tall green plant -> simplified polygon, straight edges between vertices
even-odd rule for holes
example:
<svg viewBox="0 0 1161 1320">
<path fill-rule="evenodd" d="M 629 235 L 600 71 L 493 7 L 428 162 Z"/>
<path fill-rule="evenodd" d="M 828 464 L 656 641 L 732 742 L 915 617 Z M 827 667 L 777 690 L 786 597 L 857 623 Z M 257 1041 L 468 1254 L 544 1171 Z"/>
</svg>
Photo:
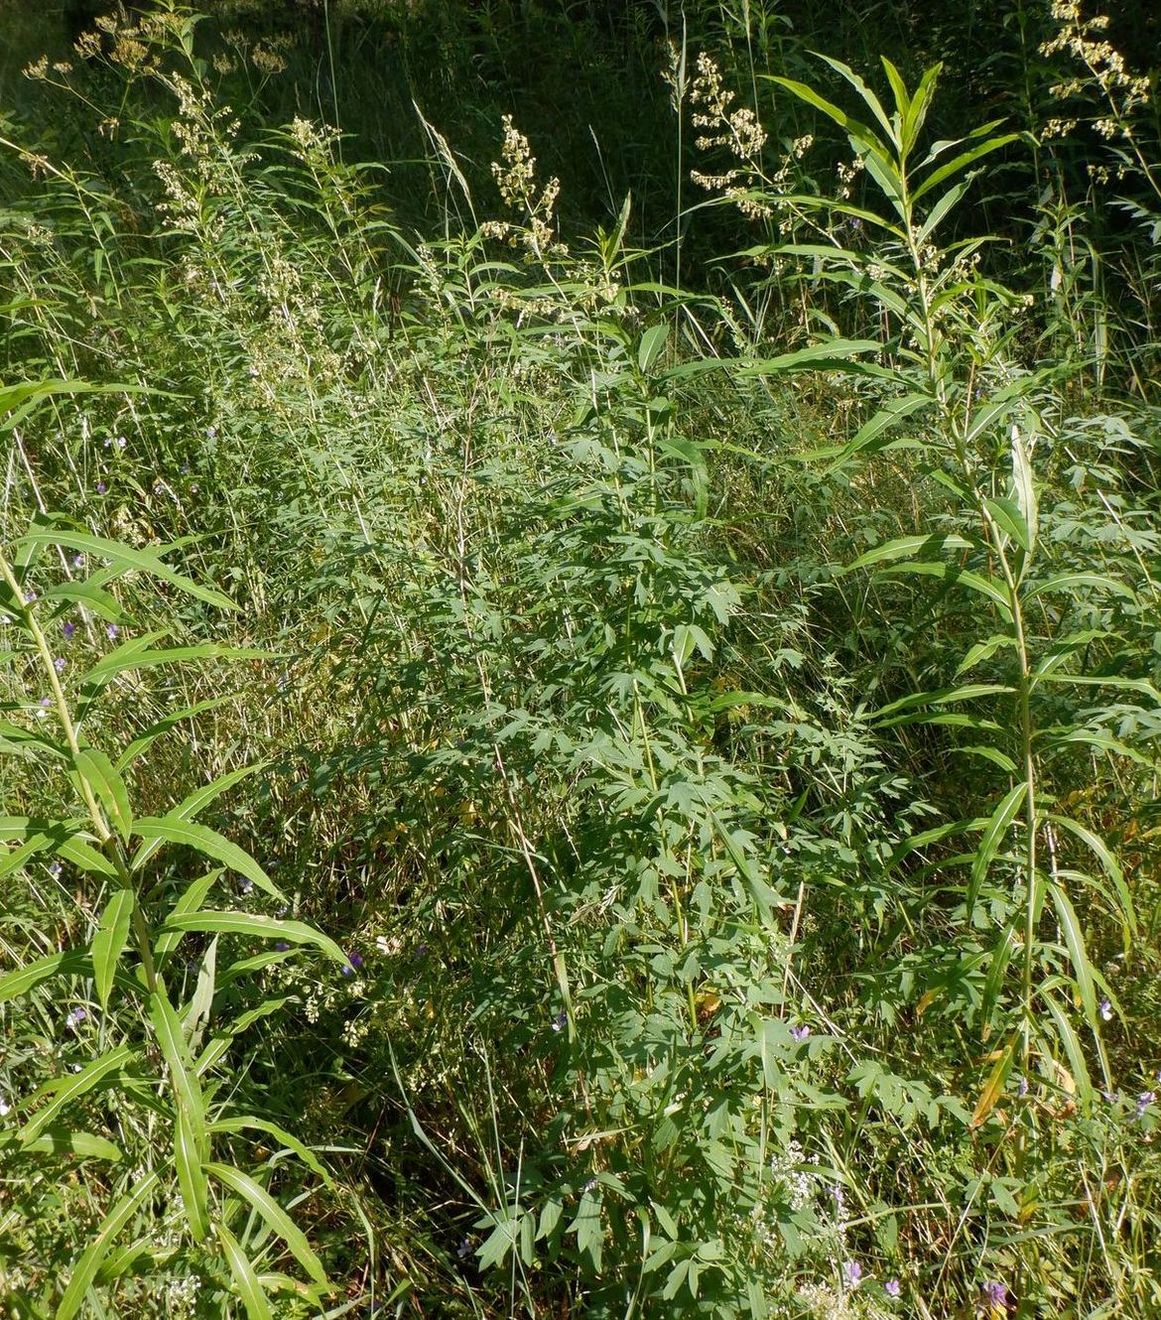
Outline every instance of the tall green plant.
<svg viewBox="0 0 1161 1320">
<path fill-rule="evenodd" d="M 347 958 L 333 941 L 309 925 L 211 900 L 228 872 L 280 904 L 285 897 L 254 857 L 198 819 L 215 800 L 255 767 L 221 776 L 160 815 L 136 815 L 132 783 L 151 745 L 213 702 L 173 711 L 115 749 L 100 745 L 100 703 L 106 688 L 160 667 L 206 658 L 264 659 L 263 651 L 212 644 L 166 646 L 166 628 L 123 640 L 103 654 L 72 658 L 49 640 L 62 631 L 76 653 L 84 631 L 114 640 L 132 620 L 120 593 L 128 578 L 153 580 L 164 591 L 223 611 L 236 609 L 227 596 L 195 582 L 165 560 L 169 547 L 138 549 L 88 533 L 47 514 L 0 550 L 0 621 L 6 625 L 9 674 L 25 690 L 11 692 L 0 727 L 0 756 L 24 758 L 61 785 L 62 801 L 76 804 L 69 813 L 0 817 L 0 875 L 8 885 L 37 862 L 72 869 L 75 888 L 98 916 L 87 940 L 25 964 L 0 976 L 0 1005 L 47 994 L 75 999 L 70 1025 L 101 1016 L 90 1059 L 77 1071 L 51 1076 L 14 1104 L 18 1127 L 0 1136 L 6 1160 L 54 1152 L 108 1163 L 111 1204 L 54 1303 L 56 1320 L 78 1316 L 98 1285 L 114 1285 L 154 1243 L 144 1212 L 178 1194 L 190 1242 L 218 1250 L 250 1320 L 271 1316 L 270 1295 L 286 1289 L 317 1301 L 330 1289 L 321 1262 L 304 1234 L 263 1184 L 261 1173 L 237 1165 L 228 1148 L 248 1134 L 277 1142 L 324 1179 L 326 1171 L 299 1141 L 258 1114 L 235 1113 L 220 1093 L 219 1067 L 238 1034 L 284 1007 L 285 998 L 267 998 L 233 1019 L 220 1013 L 224 990 L 289 956 L 290 945 L 312 945 L 342 965 Z M 118 1105 L 147 1111 L 170 1131 L 168 1151 L 150 1151 L 145 1171 L 119 1177 L 111 1170 L 127 1161 L 101 1111 Z M 70 385 L 54 382 L 0 389 L 0 411 L 8 428 L 29 402 Z M 211 863 L 211 869 L 186 883 L 157 860 L 179 849 Z M 285 1253 L 295 1260 L 310 1280 L 305 1284 L 269 1268 Z M 281 947 L 255 954 L 244 947 L 254 941 Z M 266 1264 L 269 1234 L 284 1244 Z M 193 955 L 197 970 L 189 985 L 184 962 Z M 109 1132 L 88 1130 L 94 1120 Z"/>
<path fill-rule="evenodd" d="M 978 269 L 988 237 L 940 242 L 941 231 L 969 190 L 980 161 L 1017 140 L 993 121 L 958 141 L 939 141 L 921 155 L 920 140 L 941 69 L 930 68 L 912 92 L 890 61 L 883 61 L 892 96 L 889 110 L 862 78 L 840 60 L 825 61 L 855 89 L 865 114 L 858 118 L 800 81 L 773 79 L 842 128 L 881 203 L 800 195 L 788 200 L 819 215 L 828 242 L 775 246 L 780 258 L 811 263 L 808 280 L 836 285 L 881 328 L 876 363 L 863 358 L 844 367 L 878 383 L 882 404 L 831 460 L 844 465 L 905 445 L 910 465 L 946 494 L 947 511 L 930 529 L 877 544 L 850 564 L 845 572 L 936 580 L 945 593 L 967 593 L 979 627 L 945 686 L 908 693 L 877 711 L 880 728 L 961 729 L 972 741 L 955 749 L 1001 771 L 995 798 L 982 814 L 936 826 L 899 849 L 891 864 L 938 850 L 930 871 L 964 868 L 961 920 L 971 928 L 982 896 L 997 898 L 996 875 L 1010 876 L 1008 896 L 990 906 L 999 928 L 982 966 L 979 1017 L 985 1037 L 998 1027 L 1004 1034 L 973 1119 L 980 1124 L 996 1103 L 1013 1065 L 1064 1052 L 1079 1091 L 1088 1098 L 1093 1087 L 1071 1009 L 1078 1005 L 1105 1070 L 1097 1009 L 1106 987 L 1089 954 L 1075 899 L 1080 890 L 1111 907 L 1129 939 L 1135 928 L 1133 904 L 1121 867 L 1099 834 L 1065 809 L 1053 787 L 1052 762 L 1067 747 L 1083 746 L 1118 756 L 1133 752 L 1068 706 L 1068 694 L 1108 691 L 1158 697 L 1147 680 L 1083 665 L 1085 656 L 1109 656 L 1110 630 L 1063 627 L 1067 599 L 1135 598 L 1121 578 L 1057 562 L 1043 532 L 1044 464 L 1053 439 L 1041 404 L 1052 371 L 1025 371 L 1012 350 L 1020 299 Z M 853 345 L 822 340 L 816 352 L 852 358 Z M 975 840 L 967 850 L 947 855 L 946 846 L 963 835 Z M 863 247 L 838 240 L 853 227 L 867 238 Z"/>
</svg>

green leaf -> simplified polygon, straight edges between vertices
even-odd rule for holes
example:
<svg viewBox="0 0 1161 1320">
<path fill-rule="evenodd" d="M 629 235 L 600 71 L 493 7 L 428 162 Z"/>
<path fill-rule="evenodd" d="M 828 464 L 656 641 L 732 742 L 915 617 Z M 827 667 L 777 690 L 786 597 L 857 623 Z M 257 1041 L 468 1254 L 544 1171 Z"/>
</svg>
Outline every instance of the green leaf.
<svg viewBox="0 0 1161 1320">
<path fill-rule="evenodd" d="M 121 1199 L 100 1225 L 96 1235 L 76 1266 L 56 1312 L 55 1320 L 74 1320 L 84 1302 L 85 1295 L 94 1279 L 104 1258 L 119 1233 L 150 1196 L 158 1184 L 158 1173 L 150 1173 L 128 1194 Z"/>
<path fill-rule="evenodd" d="M 103 558 L 125 569 L 139 571 L 165 582 L 183 593 L 224 610 L 235 611 L 238 607 L 222 593 L 203 587 L 163 563 L 161 557 L 170 547 L 161 547 L 155 550 L 139 550 L 121 543 L 85 533 L 61 529 L 28 532 L 18 543 L 59 545 L 96 557 Z"/>
<path fill-rule="evenodd" d="M 200 1132 L 184 1104 L 179 1102 L 175 1107 L 174 1126 L 174 1154 L 179 1188 L 192 1238 L 199 1243 L 205 1240 L 209 1230 L 208 1199 L 208 1185 L 203 1158 L 203 1142 L 199 1140 Z"/>
<path fill-rule="evenodd" d="M 92 957 L 95 987 L 102 1008 L 107 1008 L 117 966 L 126 945 L 136 899 L 134 891 L 128 887 L 114 891 L 102 914 L 97 931 L 92 940 Z"/>
<path fill-rule="evenodd" d="M 94 748 L 80 750 L 74 759 L 76 772 L 83 779 L 100 802 L 124 841 L 128 842 L 133 818 L 126 785 L 108 757 L 102 752 Z"/>
<path fill-rule="evenodd" d="M 1012 500 L 986 499 L 985 504 L 989 514 L 999 528 L 1027 553 L 1031 548 L 1030 531 L 1019 506 Z"/>
<path fill-rule="evenodd" d="M 121 647 L 99 661 L 86 672 L 82 679 L 82 683 L 99 683 L 118 673 L 137 669 L 185 662 L 191 660 L 216 658 L 235 659 L 273 659 L 272 653 L 258 648 L 235 647 L 209 643 L 158 650 L 141 650 L 124 654 Z"/>
<path fill-rule="evenodd" d="M 273 1320 L 265 1292 L 249 1259 L 239 1243 L 223 1222 L 215 1223 L 215 1231 L 221 1244 L 237 1289 L 238 1295 L 245 1306 L 249 1320 Z"/>
<path fill-rule="evenodd" d="M 134 827 L 134 834 L 147 841 L 160 840 L 189 847 L 221 863 L 249 880 L 272 897 L 285 901 L 285 897 L 255 860 L 242 849 L 206 826 L 186 821 L 171 813 L 163 818 L 146 818 L 138 820 Z M 133 869 L 137 870 L 154 850 L 142 850 L 133 858 Z"/>
<path fill-rule="evenodd" d="M 170 916 L 177 916 L 199 910 L 206 896 L 216 881 L 223 873 L 221 869 L 215 869 L 193 881 L 178 898 L 170 912 Z M 156 958 L 163 959 L 180 943 L 183 932 L 171 930 L 159 934 L 154 941 L 154 953 Z"/>
<path fill-rule="evenodd" d="M 85 976 L 91 972 L 91 964 L 86 950 L 68 950 L 44 956 L 25 966 L 0 976 L 0 1004 L 23 995 L 44 981 L 57 976 Z"/>
<path fill-rule="evenodd" d="M 232 694 L 228 694 L 207 699 L 168 715 L 148 728 L 132 741 L 115 763 L 117 770 L 122 772 L 155 741 L 180 723 L 203 712 L 220 706 L 234 699 Z"/>
<path fill-rule="evenodd" d="M 956 533 L 908 536 L 894 539 L 874 547 L 846 566 L 842 571 L 847 573 L 888 562 L 912 558 L 921 550 L 935 562 L 940 562 L 944 551 L 971 551 L 977 546 Z"/>
<path fill-rule="evenodd" d="M 306 923 L 241 912 L 201 911 L 185 914 L 171 914 L 166 918 L 165 930 L 196 931 L 254 936 L 264 939 L 276 939 L 296 944 L 313 944 L 339 964 L 346 965 L 347 957 L 334 941 Z"/>
<path fill-rule="evenodd" d="M 0 1134 L 0 1149 L 19 1147 L 23 1152 L 61 1155 L 72 1155 L 79 1159 L 95 1158 L 110 1162 L 118 1162 L 124 1158 L 123 1151 L 107 1139 L 90 1133 L 58 1126 L 53 1126 L 44 1130 L 41 1135 L 31 1142 L 21 1144 L 16 1134 Z"/>
<path fill-rule="evenodd" d="M 133 1059 L 134 1051 L 129 1045 L 121 1045 L 92 1061 L 79 1073 L 53 1079 L 38 1089 L 28 1103 L 32 1105 L 52 1094 L 52 1100 L 28 1121 L 20 1131 L 21 1144 L 26 1146 L 40 1136 L 69 1105 L 99 1085 Z"/>
<path fill-rule="evenodd" d="M 1047 814 L 1046 819 L 1071 834 L 1087 847 L 1098 860 L 1113 885 L 1119 899 L 1119 911 L 1125 926 L 1127 934 L 1135 938 L 1137 933 L 1135 907 L 1122 870 L 1114 855 L 1101 837 L 1073 818 L 1057 814 Z"/>
<path fill-rule="evenodd" d="M 329 1186 L 332 1181 L 324 1166 L 306 1145 L 283 1128 L 269 1120 L 251 1115 L 243 1115 L 219 1119 L 210 1124 L 209 1131 L 213 1133 L 221 1132 L 235 1134 L 253 1130 L 272 1136 L 299 1159 Z"/>
<path fill-rule="evenodd" d="M 1075 911 L 1066 893 L 1058 883 L 1049 882 L 1049 890 L 1072 967 L 1074 977 L 1088 1023 L 1093 1030 L 1097 1028 L 1096 998 L 1085 938 Z"/>
<path fill-rule="evenodd" d="M 249 1175 L 230 1165 L 213 1162 L 206 1165 L 207 1173 L 248 1202 L 274 1233 L 281 1237 L 307 1274 L 320 1285 L 327 1285 L 327 1277 L 318 1257 L 311 1247 L 305 1235 L 280 1205 Z"/>
<path fill-rule="evenodd" d="M 991 863 L 1006 838 L 1008 830 L 1024 802 L 1027 794 L 1027 781 L 1020 781 L 1008 792 L 995 809 L 987 824 L 977 849 L 966 900 L 969 921 L 978 894 Z"/>
<path fill-rule="evenodd" d="M 642 335 L 638 349 L 638 365 L 641 372 L 647 375 L 660 357 L 664 350 L 669 337 L 669 327 L 665 323 L 648 328 Z"/>
</svg>

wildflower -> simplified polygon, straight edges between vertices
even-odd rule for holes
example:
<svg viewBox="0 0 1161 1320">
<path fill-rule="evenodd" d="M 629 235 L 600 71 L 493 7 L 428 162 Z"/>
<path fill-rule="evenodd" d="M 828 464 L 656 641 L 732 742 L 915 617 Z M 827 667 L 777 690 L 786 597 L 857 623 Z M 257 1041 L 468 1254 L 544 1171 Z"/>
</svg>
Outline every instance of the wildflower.
<svg viewBox="0 0 1161 1320">
<path fill-rule="evenodd" d="M 98 495 L 102 496 L 107 493 L 107 484 L 103 481 L 98 481 L 95 486 L 95 490 Z"/>
<path fill-rule="evenodd" d="M 356 970 L 361 969 L 364 963 L 363 957 L 357 951 L 353 951 L 348 955 L 348 960 L 351 966 Z"/>
<path fill-rule="evenodd" d="M 75 635 L 76 629 L 76 624 L 70 621 L 65 621 L 62 626 L 62 633 L 66 641 L 72 641 Z"/>
<path fill-rule="evenodd" d="M 1018 1084 L 1018 1095 L 1022 1098 L 1028 1095 L 1029 1085 L 1027 1078 L 1021 1077 Z"/>
<path fill-rule="evenodd" d="M 0 1096 L 0 1119 L 5 1117 L 11 1112 L 11 1106 Z"/>
<path fill-rule="evenodd" d="M 883 1286 L 886 1294 L 892 1298 L 898 1298 L 901 1293 L 901 1286 L 898 1279 L 893 1278 L 886 1281 Z"/>
<path fill-rule="evenodd" d="M 68 1015 L 66 1019 L 66 1025 L 74 1030 L 88 1017 L 87 1012 L 82 1006 L 76 1006 Z"/>
<path fill-rule="evenodd" d="M 1007 1301 L 1007 1290 L 1006 1285 L 998 1281 L 986 1281 L 982 1287 L 983 1296 L 988 1305 L 995 1308 L 1006 1307 Z"/>
<path fill-rule="evenodd" d="M 54 860 L 51 864 L 48 869 L 50 877 L 55 880 L 59 878 L 62 873 L 63 868 L 60 862 Z"/>
<path fill-rule="evenodd" d="M 461 1260 L 466 1260 L 472 1253 L 472 1246 L 470 1236 L 465 1236 L 461 1241 L 457 1249 L 457 1257 Z"/>
<path fill-rule="evenodd" d="M 115 441 L 115 445 L 120 450 L 124 450 L 127 446 L 127 439 L 123 436 L 118 436 Z"/>
<path fill-rule="evenodd" d="M 28 589 L 23 595 L 23 603 L 27 606 L 35 602 L 38 598 L 37 592 L 33 589 Z"/>
<path fill-rule="evenodd" d="M 797 1042 L 805 1041 L 810 1036 L 810 1027 L 802 1024 L 791 1027 L 790 1032 L 793 1039 Z"/>
<path fill-rule="evenodd" d="M 79 570 L 84 568 L 86 560 L 84 553 L 78 553 L 72 560 L 73 568 Z"/>
<path fill-rule="evenodd" d="M 115 623 L 109 623 L 106 628 L 107 637 L 111 640 L 115 640 L 119 634 L 119 626 Z"/>
<path fill-rule="evenodd" d="M 1154 1091 L 1150 1090 L 1142 1093 L 1137 1098 L 1135 1116 L 1138 1120 L 1142 1118 L 1148 1109 L 1156 1099 L 1156 1095 Z"/>
<path fill-rule="evenodd" d="M 566 1011 L 562 1010 L 555 1015 L 552 1024 L 552 1030 L 557 1033 L 561 1032 L 568 1026 L 568 1015 Z"/>
<path fill-rule="evenodd" d="M 67 661 L 62 657 L 58 657 L 53 662 L 55 671 L 59 675 L 63 674 L 67 666 Z"/>
<path fill-rule="evenodd" d="M 278 941 L 274 947 L 277 952 L 284 952 L 289 950 L 291 946 L 286 941 Z"/>
<path fill-rule="evenodd" d="M 855 1287 L 859 1284 L 863 1273 L 861 1265 L 857 1260 L 849 1260 L 843 1264 L 843 1272 L 844 1278 L 848 1286 Z"/>
<path fill-rule="evenodd" d="M 47 710 L 52 704 L 52 697 L 45 695 L 39 701 L 39 706 L 43 709 Z"/>
<path fill-rule="evenodd" d="M 1109 999 L 1105 998 L 1101 1000 L 1099 1007 L 1100 1017 L 1106 1022 L 1111 1020 L 1113 1015 L 1112 1006 Z"/>
</svg>

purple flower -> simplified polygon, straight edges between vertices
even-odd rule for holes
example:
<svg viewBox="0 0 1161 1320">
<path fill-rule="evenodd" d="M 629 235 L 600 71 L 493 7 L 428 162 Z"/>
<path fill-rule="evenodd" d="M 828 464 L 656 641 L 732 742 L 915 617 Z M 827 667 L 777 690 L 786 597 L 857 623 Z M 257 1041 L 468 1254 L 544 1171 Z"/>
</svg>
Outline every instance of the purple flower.
<svg viewBox="0 0 1161 1320">
<path fill-rule="evenodd" d="M 97 494 L 102 496 L 106 494 L 108 489 L 106 483 L 103 481 L 97 481 L 95 488 Z"/>
<path fill-rule="evenodd" d="M 48 869 L 50 877 L 54 879 L 54 880 L 59 878 L 63 869 L 61 863 L 58 861 L 54 860 L 50 865 Z"/>
<path fill-rule="evenodd" d="M 1111 1020 L 1113 1016 L 1113 1012 L 1111 1003 L 1109 999 L 1105 998 L 1100 1001 L 1099 1009 L 1100 1017 L 1106 1022 Z"/>
<path fill-rule="evenodd" d="M 1150 1090 L 1142 1093 L 1137 1097 L 1135 1117 L 1140 1120 L 1149 1108 L 1155 1101 L 1156 1095 L 1154 1091 Z"/>
<path fill-rule="evenodd" d="M 86 560 L 84 553 L 78 553 L 74 558 L 72 562 L 74 569 L 80 570 L 85 566 Z"/>
<path fill-rule="evenodd" d="M 66 1019 L 66 1025 L 74 1029 L 88 1017 L 87 1012 L 82 1006 L 76 1006 L 68 1015 Z"/>
<path fill-rule="evenodd" d="M 1021 1098 L 1027 1096 L 1029 1088 L 1029 1084 L 1026 1077 L 1020 1077 L 1018 1085 L 1018 1093 Z"/>
<path fill-rule="evenodd" d="M 52 706 L 53 700 L 51 697 L 46 695 L 39 700 L 39 705 L 41 708 L 46 710 Z"/>
<path fill-rule="evenodd" d="M 76 629 L 76 624 L 70 621 L 67 621 L 62 624 L 62 633 L 66 641 L 72 641 L 75 635 Z"/>
<path fill-rule="evenodd" d="M 568 1026 L 568 1015 L 566 1011 L 562 1010 L 555 1015 L 552 1024 L 552 1030 L 557 1033 L 561 1032 Z"/>
<path fill-rule="evenodd" d="M 54 668 L 57 674 L 59 675 L 63 674 L 67 666 L 67 661 L 63 658 L 59 657 L 54 660 Z"/>
<path fill-rule="evenodd" d="M 119 626 L 115 623 L 109 623 L 106 628 L 107 637 L 111 640 L 115 640 L 119 634 Z"/>
<path fill-rule="evenodd" d="M 287 943 L 283 941 L 278 941 L 274 947 L 277 952 L 284 952 L 289 950 L 291 946 Z"/>
<path fill-rule="evenodd" d="M 357 970 L 363 967 L 364 960 L 360 953 L 353 951 L 348 956 L 348 960 L 352 968 Z"/>
<path fill-rule="evenodd" d="M 849 1260 L 843 1264 L 843 1273 L 845 1281 L 849 1286 L 854 1287 L 858 1285 L 863 1273 L 861 1265 L 857 1260 Z"/>
<path fill-rule="evenodd" d="M 810 1035 L 810 1027 L 803 1024 L 799 1024 L 790 1028 L 790 1033 L 793 1039 L 797 1042 L 805 1041 Z"/>
<path fill-rule="evenodd" d="M 38 598 L 38 593 L 32 588 L 23 593 L 23 602 L 26 606 L 33 604 Z"/>
<path fill-rule="evenodd" d="M 901 1286 L 899 1280 L 893 1278 L 888 1280 L 884 1284 L 884 1290 L 889 1297 L 893 1298 L 898 1298 L 901 1293 Z"/>
<path fill-rule="evenodd" d="M 991 1307 L 1005 1307 L 1007 1303 L 1007 1289 L 1004 1283 L 996 1281 L 986 1281 L 982 1288 L 984 1299 Z"/>
</svg>

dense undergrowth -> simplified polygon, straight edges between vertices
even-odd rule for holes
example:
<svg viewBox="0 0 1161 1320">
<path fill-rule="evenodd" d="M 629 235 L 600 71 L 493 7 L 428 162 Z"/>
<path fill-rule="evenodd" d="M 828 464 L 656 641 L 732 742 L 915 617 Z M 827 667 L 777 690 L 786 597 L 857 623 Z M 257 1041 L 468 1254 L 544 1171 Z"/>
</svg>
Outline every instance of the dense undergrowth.
<svg viewBox="0 0 1161 1320">
<path fill-rule="evenodd" d="M 0 651 L 0 838 L 0 1314 L 34 1316 L 1140 1316 L 1161 1312 L 1159 881 L 1158 299 L 1161 162 L 1148 19 L 1120 34 L 1072 4 L 1013 3 L 909 28 L 852 5 L 837 25 L 761 5 L 664 7 L 352 4 L 327 9 L 223 4 L 211 20 L 165 6 L 36 59 L 44 17 L 20 10 L 29 69 L 2 69 Z"/>
</svg>

